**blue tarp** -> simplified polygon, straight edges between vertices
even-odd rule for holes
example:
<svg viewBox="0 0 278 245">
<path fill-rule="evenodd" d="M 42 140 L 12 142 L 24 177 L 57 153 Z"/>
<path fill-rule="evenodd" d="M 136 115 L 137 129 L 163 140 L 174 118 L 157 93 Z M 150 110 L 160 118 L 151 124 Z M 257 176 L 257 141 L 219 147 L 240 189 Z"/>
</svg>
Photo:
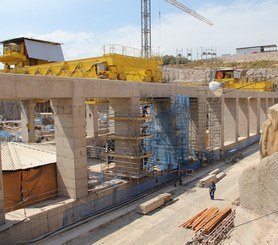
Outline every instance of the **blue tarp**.
<svg viewBox="0 0 278 245">
<path fill-rule="evenodd" d="M 0 130 L 0 137 L 9 137 L 12 135 L 6 131 L 2 130 Z"/>
</svg>

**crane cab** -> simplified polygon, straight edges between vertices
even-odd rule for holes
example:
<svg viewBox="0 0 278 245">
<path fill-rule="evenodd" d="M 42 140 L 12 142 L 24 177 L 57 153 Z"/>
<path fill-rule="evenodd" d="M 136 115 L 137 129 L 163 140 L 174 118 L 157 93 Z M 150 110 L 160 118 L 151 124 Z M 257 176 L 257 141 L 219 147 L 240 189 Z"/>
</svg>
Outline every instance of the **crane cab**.
<svg viewBox="0 0 278 245">
<path fill-rule="evenodd" d="M 270 92 L 274 91 L 274 82 L 263 78 L 257 81 L 248 81 L 248 80 L 245 76 L 246 70 L 242 70 L 230 68 L 219 68 L 214 71 L 214 76 L 213 76 L 215 81 L 223 83 L 223 87 L 227 89 L 231 89 L 233 90 L 237 89 L 246 90 L 252 90 L 259 91 Z"/>
<path fill-rule="evenodd" d="M 11 68 L 21 68 L 26 66 L 30 66 L 49 63 L 51 62 L 62 61 L 64 60 L 64 58 L 60 43 L 57 43 L 28 38 L 22 37 L 7 40 L 0 42 L 3 46 L 3 55 L 0 56 L 0 60 L 4 65 L 4 69 L 7 73 Z"/>
</svg>

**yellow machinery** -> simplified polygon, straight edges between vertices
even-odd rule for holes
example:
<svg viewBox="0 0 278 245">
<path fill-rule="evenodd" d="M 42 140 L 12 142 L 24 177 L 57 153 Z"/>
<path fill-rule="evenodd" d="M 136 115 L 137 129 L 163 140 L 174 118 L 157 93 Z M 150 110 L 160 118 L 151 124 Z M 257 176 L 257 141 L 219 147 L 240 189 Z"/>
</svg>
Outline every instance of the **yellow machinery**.
<svg viewBox="0 0 278 245">
<path fill-rule="evenodd" d="M 153 58 L 149 58 L 147 59 L 139 57 L 129 56 L 124 53 L 122 54 L 118 54 L 111 52 L 100 57 L 91 58 L 69 61 L 57 61 L 57 59 L 63 59 L 63 54 L 58 57 L 56 53 L 60 51 L 59 47 L 60 44 L 25 38 L 18 38 L 2 42 L 3 46 L 3 54 L 0 58 L 0 62 L 5 63 L 4 73 L 11 73 L 37 75 L 63 76 L 66 77 L 81 77 L 101 79 L 136 81 L 149 82 L 160 82 L 162 78 L 161 64 L 162 65 L 161 59 Z M 49 48 L 53 52 L 49 58 Z M 126 51 L 126 46 L 122 50 Z"/>
<path fill-rule="evenodd" d="M 216 69 L 214 77 L 215 81 L 216 81 L 224 83 L 224 88 L 233 89 L 251 90 L 260 91 L 265 91 L 270 92 L 274 91 L 274 83 L 271 81 L 267 81 L 263 80 L 252 82 L 245 81 L 241 79 L 241 72 L 240 70 L 224 68 L 222 69 Z"/>
</svg>

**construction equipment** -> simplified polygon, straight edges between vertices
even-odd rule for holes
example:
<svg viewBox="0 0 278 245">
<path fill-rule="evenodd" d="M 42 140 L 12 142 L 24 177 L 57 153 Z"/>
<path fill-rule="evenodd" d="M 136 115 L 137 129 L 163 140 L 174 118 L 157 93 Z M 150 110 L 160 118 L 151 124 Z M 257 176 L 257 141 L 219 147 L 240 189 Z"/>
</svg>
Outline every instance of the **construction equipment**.
<svg viewBox="0 0 278 245">
<path fill-rule="evenodd" d="M 253 81 L 251 82 L 243 79 L 242 74 L 243 76 L 243 71 L 241 70 L 230 68 L 217 68 L 219 69 L 215 69 L 212 73 L 212 77 L 214 78 L 214 82 L 220 83 L 215 87 L 219 86 L 226 89 L 237 90 L 239 89 L 244 90 L 251 90 L 258 91 L 273 92 L 274 90 L 274 82 L 261 79 L 257 81 Z M 230 91 L 228 90 L 223 93 Z"/>
<path fill-rule="evenodd" d="M 141 48 L 143 57 L 147 58 L 151 57 L 151 0 L 141 0 Z M 213 24 L 210 20 L 199 14 L 195 11 L 189 8 L 183 4 L 175 0 L 164 0 L 167 2 L 191 15 L 196 18 L 210 25 L 214 25 Z"/>
<path fill-rule="evenodd" d="M 104 49 L 106 53 L 102 56 L 98 57 L 68 61 L 64 61 L 64 59 L 60 43 L 49 42 L 40 40 L 21 37 L 0 42 L 3 44 L 3 54 L 0 58 L 0 62 L 4 63 L 4 73 L 11 73 L 37 75 L 64 76 L 65 77 L 83 77 L 101 79 L 152 82 L 159 82 L 162 78 L 162 72 L 160 66 L 162 63 L 159 57 L 147 59 L 135 56 L 135 49 L 118 45 L 109 45 Z M 134 55 L 127 55 L 128 52 L 132 53 Z"/>
</svg>

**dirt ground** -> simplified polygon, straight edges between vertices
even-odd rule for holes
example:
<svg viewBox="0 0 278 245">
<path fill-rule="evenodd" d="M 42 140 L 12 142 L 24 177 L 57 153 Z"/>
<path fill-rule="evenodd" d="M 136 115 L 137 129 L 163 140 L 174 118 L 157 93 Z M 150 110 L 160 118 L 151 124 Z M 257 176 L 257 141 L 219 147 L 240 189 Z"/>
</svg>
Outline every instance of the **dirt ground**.
<svg viewBox="0 0 278 245">
<path fill-rule="evenodd" d="M 71 231 L 59 235 L 61 239 L 58 244 L 94 244 L 98 245 L 103 244 L 112 245 L 123 244 L 141 245 L 150 244 L 164 244 L 162 245 L 185 244 L 190 240 L 194 234 L 193 230 L 185 229 L 178 226 L 205 208 L 210 207 L 217 207 L 221 209 L 228 207 L 236 210 L 235 228 L 228 234 L 228 238 L 220 244 L 241 244 L 245 245 L 268 244 L 278 244 L 278 235 L 277 231 L 278 225 L 278 213 L 262 215 L 258 215 L 243 209 L 239 206 L 232 205 L 232 202 L 239 197 L 239 186 L 238 182 L 241 172 L 246 168 L 259 161 L 259 153 L 257 151 L 234 164 L 228 164 L 224 163 L 216 164 L 211 168 L 206 170 L 203 175 L 218 167 L 228 175 L 217 183 L 217 187 L 215 200 L 209 199 L 208 189 L 198 187 L 198 180 L 190 181 L 190 177 L 185 177 L 184 182 L 190 182 L 182 186 L 170 187 L 166 191 L 171 192 L 177 201 L 169 205 L 164 206 L 147 215 L 142 215 L 137 213 L 133 210 L 117 219 L 112 220 L 108 224 L 97 229 L 90 228 L 93 223 L 88 223 L 82 228 L 80 227 L 75 229 L 75 238 L 69 237 Z M 44 244 L 55 244 L 58 240 L 52 240 L 52 243 L 44 242 Z M 253 152 L 257 147 L 256 145 Z"/>
</svg>

